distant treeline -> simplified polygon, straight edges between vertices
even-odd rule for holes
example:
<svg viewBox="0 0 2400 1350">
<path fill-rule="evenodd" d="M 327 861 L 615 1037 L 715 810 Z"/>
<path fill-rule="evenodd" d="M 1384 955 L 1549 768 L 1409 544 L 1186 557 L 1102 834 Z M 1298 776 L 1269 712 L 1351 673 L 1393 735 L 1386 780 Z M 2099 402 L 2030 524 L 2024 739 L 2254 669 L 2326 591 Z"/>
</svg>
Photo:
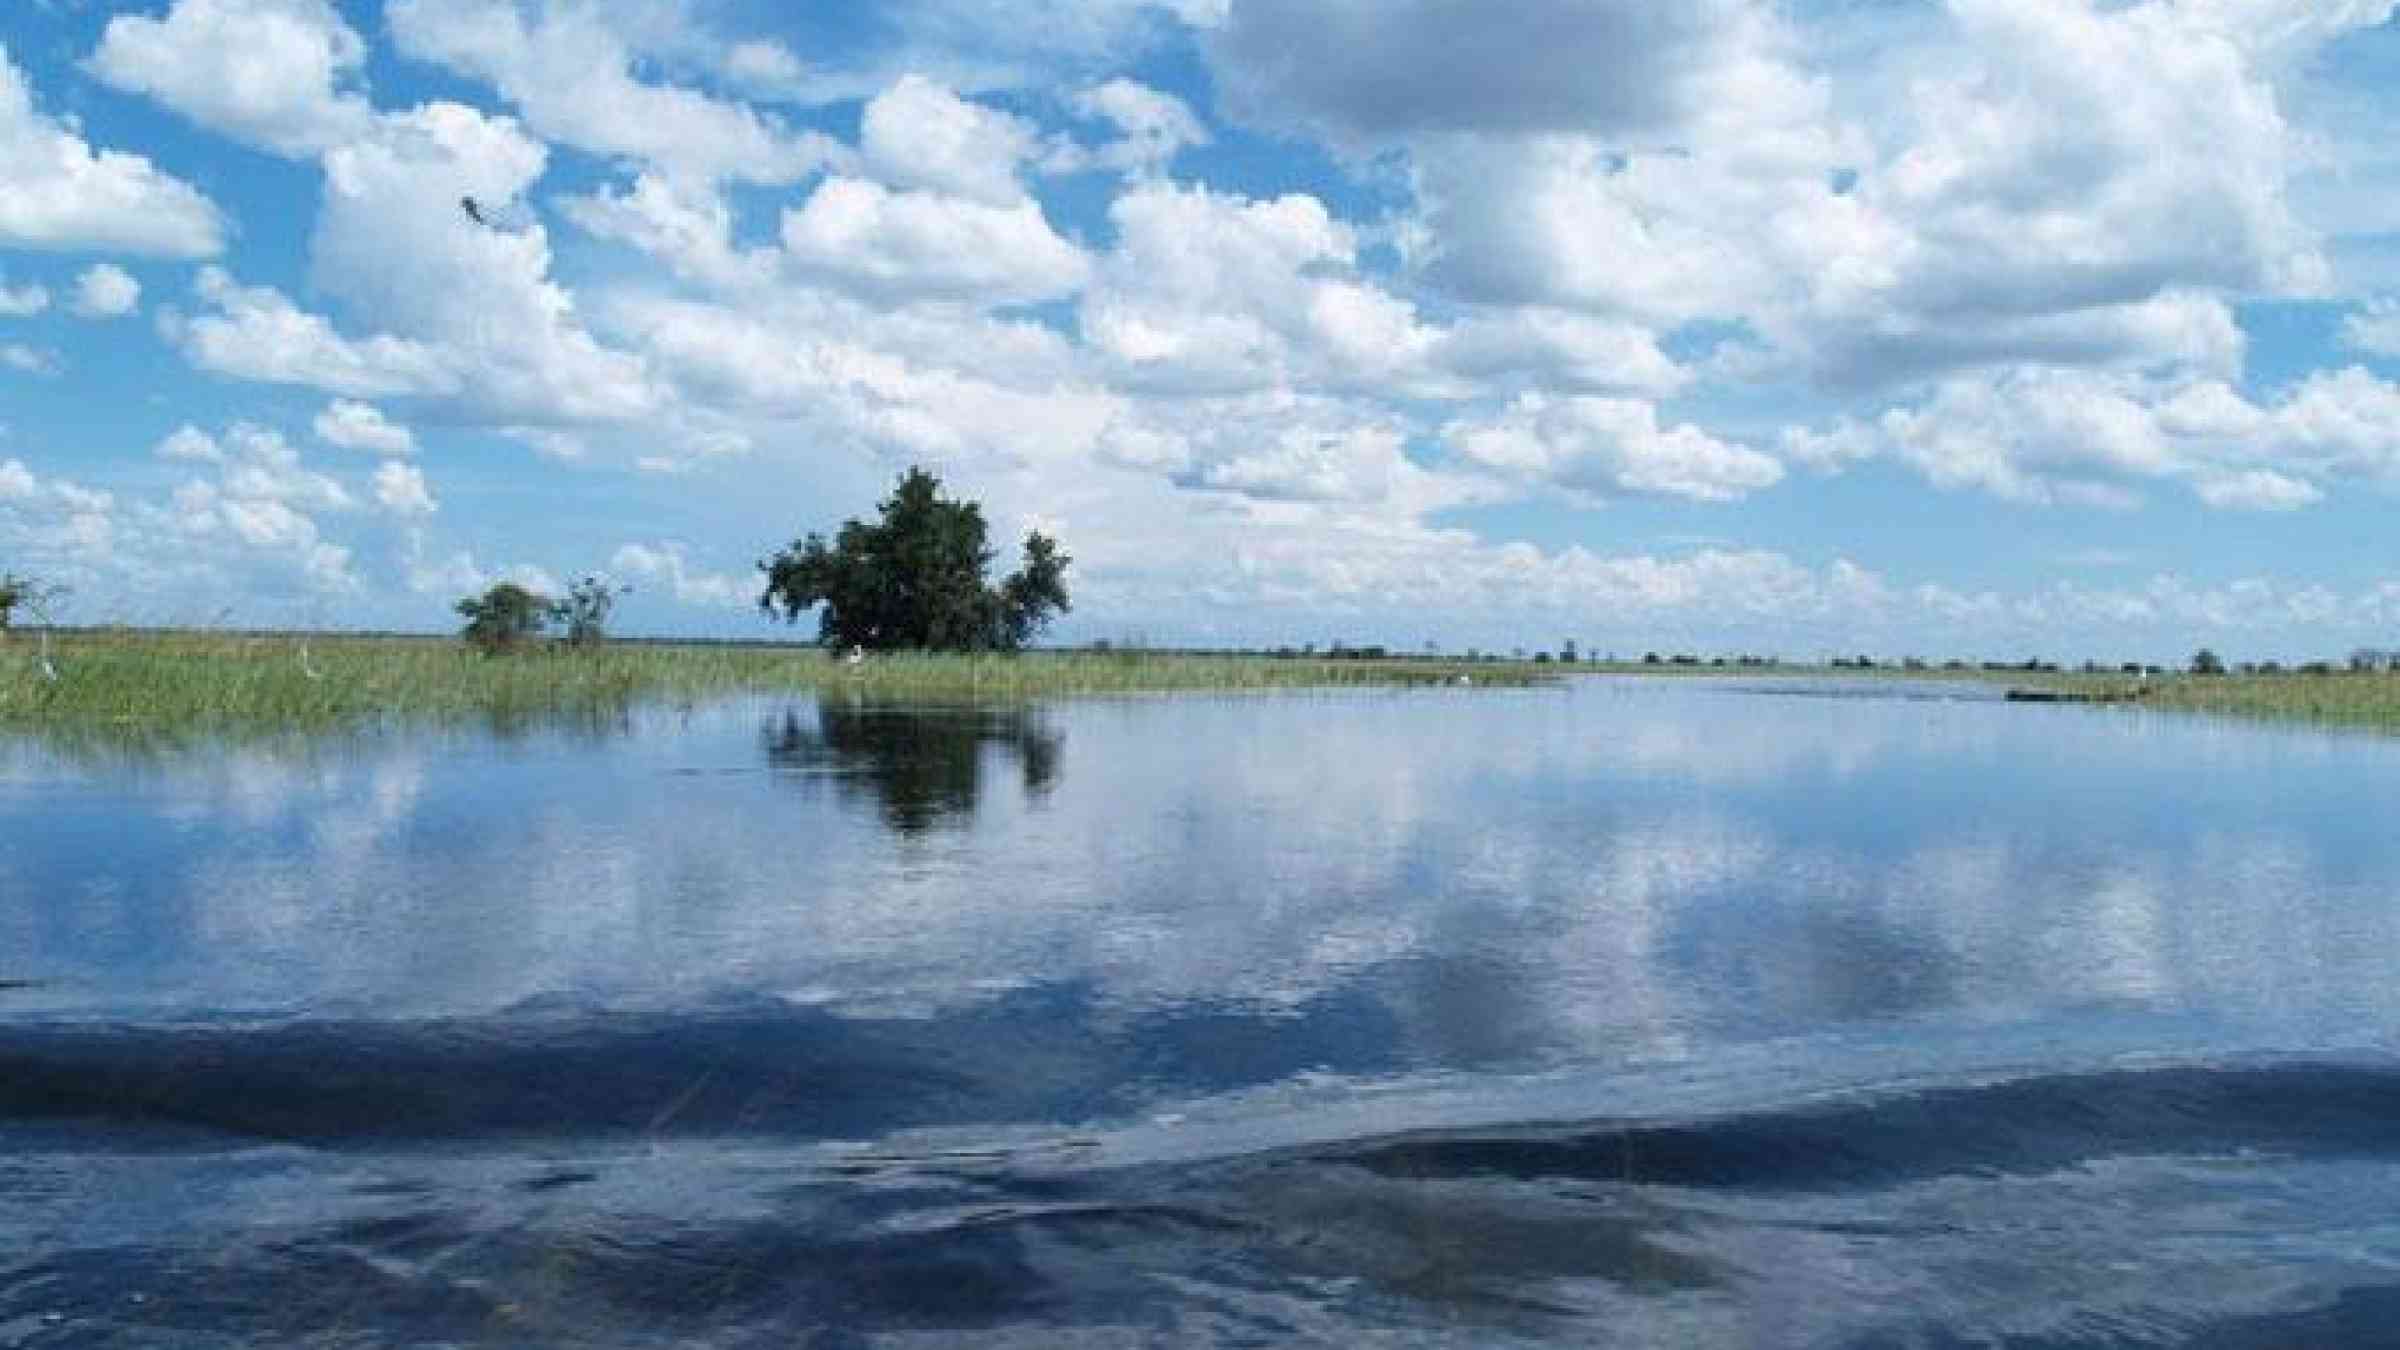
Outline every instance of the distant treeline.
<svg viewBox="0 0 2400 1350">
<path fill-rule="evenodd" d="M 1898 669 L 1911 672 L 1941 671 L 1955 673 L 1979 670 L 1988 673 L 2063 673 L 2067 668 L 2057 662 L 2034 658 L 2016 662 L 1989 660 L 1973 663 L 1957 659 L 1944 660 L 1937 666 L 1921 658 L 1911 657 L 1879 664 L 1871 657 L 1863 655 L 1854 657 L 1836 657 L 1829 663 L 1835 669 Z M 2084 674 L 2160 675 L 2166 673 L 2166 667 L 2136 662 L 2127 662 L 2112 666 L 2098 661 L 2086 661 L 2075 669 Z"/>
</svg>

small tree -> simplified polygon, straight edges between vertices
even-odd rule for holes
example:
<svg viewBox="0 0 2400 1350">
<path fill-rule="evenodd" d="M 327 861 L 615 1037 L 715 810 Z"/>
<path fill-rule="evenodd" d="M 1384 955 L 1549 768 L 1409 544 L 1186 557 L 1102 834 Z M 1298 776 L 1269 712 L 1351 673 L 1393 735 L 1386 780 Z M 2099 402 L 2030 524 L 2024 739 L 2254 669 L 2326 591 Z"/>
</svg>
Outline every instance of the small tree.
<svg viewBox="0 0 2400 1350">
<path fill-rule="evenodd" d="M 546 608 L 548 618 L 565 626 L 565 639 L 571 646 L 582 648 L 598 646 L 606 637 L 606 627 L 618 597 L 631 592 L 631 585 L 614 585 L 598 574 L 589 574 L 571 583 L 566 597 L 549 603 Z"/>
<path fill-rule="evenodd" d="M 48 622 L 47 608 L 66 596 L 68 588 L 62 584 L 44 582 L 36 578 L 13 573 L 0 573 L 0 632 L 5 632 L 11 625 L 14 612 L 21 609 L 31 612 L 38 619 Z"/>
<path fill-rule="evenodd" d="M 1032 531 L 1023 542 L 1023 565 L 996 588 L 985 583 L 985 572 L 993 557 L 979 505 L 942 498 L 938 477 L 914 467 L 902 477 L 891 497 L 880 504 L 877 523 L 847 520 L 831 541 L 812 533 L 757 565 L 767 578 L 758 606 L 793 623 L 809 608 L 820 606 L 819 639 L 829 645 L 869 649 L 1015 650 L 1030 640 L 1053 616 L 1071 609 L 1063 576 L 1071 560 L 1050 537 Z"/>
<path fill-rule="evenodd" d="M 556 607 L 548 598 L 510 581 L 492 585 L 483 595 L 458 601 L 454 609 L 467 620 L 460 634 L 466 641 L 488 655 L 512 650 L 539 636 Z"/>
<path fill-rule="evenodd" d="M 2190 674 L 2202 676 L 2222 676 L 2226 669 L 2222 660 L 2213 650 L 2203 647 L 2196 652 L 2190 662 Z"/>
</svg>

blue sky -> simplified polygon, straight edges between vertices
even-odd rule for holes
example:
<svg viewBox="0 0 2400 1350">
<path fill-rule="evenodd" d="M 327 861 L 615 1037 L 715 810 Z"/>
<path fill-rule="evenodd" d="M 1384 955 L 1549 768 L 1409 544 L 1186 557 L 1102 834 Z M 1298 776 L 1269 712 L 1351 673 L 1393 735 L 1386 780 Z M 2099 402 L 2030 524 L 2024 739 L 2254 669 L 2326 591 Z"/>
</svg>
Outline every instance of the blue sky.
<svg viewBox="0 0 2400 1350">
<path fill-rule="evenodd" d="M 651 633 L 761 634 L 752 562 L 792 536 L 864 512 L 910 463 L 984 501 L 1004 541 L 1040 526 L 1075 554 L 1076 611 L 1055 638 L 1655 648 L 2167 660 L 2198 647 L 2282 658 L 2400 644 L 2400 574 L 2389 526 L 2400 469 L 2400 35 L 2392 0 L 1537 0 L 1499 7 L 1456 0 L 923 0 L 797 7 L 754 0 L 20 0 L 0 24 L 0 567 L 69 583 L 64 619 L 441 629 L 455 598 L 505 576 L 545 585 L 594 569 L 634 584 L 622 626 Z"/>
</svg>

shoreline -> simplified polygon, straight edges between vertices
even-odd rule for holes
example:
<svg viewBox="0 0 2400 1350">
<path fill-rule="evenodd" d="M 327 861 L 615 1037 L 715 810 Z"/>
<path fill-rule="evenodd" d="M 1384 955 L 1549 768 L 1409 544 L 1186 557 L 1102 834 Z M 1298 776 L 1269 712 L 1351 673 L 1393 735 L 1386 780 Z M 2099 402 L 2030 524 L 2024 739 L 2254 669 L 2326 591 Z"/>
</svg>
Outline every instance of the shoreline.
<svg viewBox="0 0 2400 1350">
<path fill-rule="evenodd" d="M 481 723 L 505 729 L 612 714 L 646 701 L 690 701 L 743 693 L 843 694 L 888 701 L 1000 703 L 1110 695 L 1451 687 L 1520 688 L 1555 682 L 1561 668 L 1529 662 L 1476 662 L 1430 658 L 1366 659 L 1073 650 L 993 654 L 882 653 L 852 664 L 817 647 L 615 641 L 584 650 L 558 645 L 488 658 L 451 637 L 201 633 L 125 630 L 55 634 L 44 647 L 35 634 L 19 629 L 0 641 L 0 734 L 166 748 L 183 745 Z"/>
<path fill-rule="evenodd" d="M 748 693 L 842 694 L 887 701 L 1003 703 L 1101 696 L 1430 688 L 1528 688 L 1584 677 L 1961 680 L 2004 687 L 2012 702 L 2114 705 L 2279 723 L 2400 733 L 2400 672 L 2129 676 L 2080 672 L 1561 662 L 1404 655 L 1373 657 L 1147 650 L 1040 649 L 1014 654 L 881 653 L 852 664 L 813 645 L 619 638 L 593 649 L 548 648 L 487 658 L 450 636 L 161 630 L 54 630 L 48 639 L 22 628 L 0 635 L 0 735 L 156 748 L 478 723 L 506 730 L 612 714 L 642 702 L 685 701 Z"/>
</svg>

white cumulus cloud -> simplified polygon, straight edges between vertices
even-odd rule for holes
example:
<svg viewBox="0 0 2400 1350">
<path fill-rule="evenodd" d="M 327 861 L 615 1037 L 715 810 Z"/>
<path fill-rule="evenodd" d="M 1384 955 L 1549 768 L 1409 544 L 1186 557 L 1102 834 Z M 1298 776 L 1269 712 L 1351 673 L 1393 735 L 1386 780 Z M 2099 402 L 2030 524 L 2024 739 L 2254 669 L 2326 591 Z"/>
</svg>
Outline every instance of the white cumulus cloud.
<svg viewBox="0 0 2400 1350">
<path fill-rule="evenodd" d="M 1119 195 L 1109 210 L 1119 238 L 1081 299 L 1081 335 L 1123 387 L 1158 392 L 1231 394 L 1302 382 L 1401 391 L 1433 377 L 1428 365 L 1440 335 L 1419 320 L 1413 304 L 1356 275 L 1357 233 L 1309 194 L 1257 200 L 1152 180 Z"/>
<path fill-rule="evenodd" d="M 193 292 L 209 310 L 190 316 L 165 308 L 158 313 L 160 332 L 199 368 L 251 380 L 302 385 L 358 398 L 408 393 L 447 394 L 458 392 L 463 381 L 449 352 L 383 333 L 357 342 L 341 336 L 323 316 L 304 312 L 274 288 L 243 286 L 221 267 L 202 268 Z"/>
<path fill-rule="evenodd" d="M 223 249 L 227 225 L 218 209 L 192 186 L 157 169 L 147 158 L 129 152 L 94 148 L 73 127 L 38 111 L 27 79 L 11 61 L 7 46 L 0 42 L 0 247 L 48 250 L 110 250 L 143 255 L 191 259 L 214 256 Z"/>
<path fill-rule="evenodd" d="M 730 575 L 696 569 L 689 563 L 685 546 L 675 541 L 655 544 L 627 543 L 618 548 L 611 557 L 610 568 L 615 572 L 652 585 L 663 585 L 678 603 L 715 607 L 737 607 L 755 598 L 750 583 Z"/>
<path fill-rule="evenodd" d="M 1826 432 L 1786 431 L 1785 445 L 1825 470 L 1887 453 L 1909 464 L 1939 487 L 1979 489 L 2012 501 L 2117 507 L 2138 503 L 2145 482 L 2182 481 L 2206 504 L 2227 509 L 2292 510 L 2321 501 L 2330 485 L 2348 482 L 2400 488 L 2400 387 L 2356 366 L 2315 372 L 2271 397 L 2254 401 L 2223 382 L 2034 367 L 1947 378 L 1922 402 L 1891 407 L 1871 423 L 1844 419 Z"/>
<path fill-rule="evenodd" d="M 60 376 L 65 370 L 64 361 L 57 352 L 19 342 L 0 343 L 0 367 L 22 374 L 46 379 Z"/>
<path fill-rule="evenodd" d="M 355 91 L 366 56 L 366 45 L 326 0 L 176 0 L 161 19 L 129 14 L 111 19 L 88 66 L 99 78 L 119 89 L 147 95 L 201 125 L 278 154 L 304 158 L 363 135 L 373 116 L 362 93 Z"/>
<path fill-rule="evenodd" d="M 1517 480 L 1595 497 L 1629 494 L 1673 496 L 1705 501 L 1730 501 L 1779 483 L 1785 470 L 1773 456 L 1720 440 L 1689 424 L 1661 427 L 1653 406 L 1641 401 L 1586 396 L 1555 398 L 1529 393 L 1521 396 L 1496 418 L 1455 422 L 1443 431 L 1447 442 L 1472 464 Z"/>
<path fill-rule="evenodd" d="M 388 513 L 403 517 L 432 515 L 438 508 L 422 471 L 416 464 L 386 461 L 379 465 L 373 477 L 373 491 L 378 505 Z"/>
<path fill-rule="evenodd" d="M 2340 330 L 2341 341 L 2352 348 L 2385 357 L 2400 358 L 2400 297 L 2381 296 L 2371 299 L 2359 310 L 2345 317 Z"/>
<path fill-rule="evenodd" d="M 769 97 L 790 92 L 800 86 L 807 72 L 805 64 L 783 43 L 768 38 L 736 42 L 726 50 L 721 65 L 724 74 L 733 83 L 755 94 Z"/>
<path fill-rule="evenodd" d="M 915 298 L 973 300 L 988 303 L 1038 300 L 1068 293 L 1081 286 L 1089 271 L 1082 253 L 1051 230 L 1038 205 L 1028 198 L 1006 205 L 921 191 L 890 191 L 874 182 L 838 177 L 826 180 L 800 208 L 784 213 L 781 236 L 788 264 L 802 273 L 887 301 Z"/>
<path fill-rule="evenodd" d="M 893 187 L 926 189 L 996 207 L 1008 207 L 1025 197 L 1018 167 L 1038 150 L 1038 136 L 1025 120 L 962 98 L 933 80 L 910 74 L 868 102 L 862 115 L 860 146 L 865 171 Z"/>
<path fill-rule="evenodd" d="M 401 52 L 491 83 L 523 116 L 536 134 L 599 155 L 629 157 L 703 179 L 727 178 L 766 184 L 789 184 L 842 157 L 836 144 L 819 134 L 796 132 L 741 102 L 713 98 L 696 90 L 642 80 L 634 74 L 635 54 L 597 6 L 542 0 L 527 6 L 489 4 L 486 0 L 392 0 L 385 17 Z"/>
<path fill-rule="evenodd" d="M 25 318 L 38 315 L 48 308 L 52 296 L 45 287 L 35 284 L 12 287 L 0 280 L 0 318 Z"/>
<path fill-rule="evenodd" d="M 75 292 L 68 304 L 69 311 L 79 318 L 98 320 L 121 318 L 133 314 L 139 307 L 141 285 L 125 268 L 103 262 L 90 267 L 78 276 Z"/>
<path fill-rule="evenodd" d="M 403 456 L 414 453 L 417 444 L 409 427 L 392 422 L 374 405 L 352 400 L 336 399 L 316 415 L 311 427 L 320 439 L 335 446 L 385 455 Z"/>
<path fill-rule="evenodd" d="M 161 440 L 153 449 L 154 456 L 166 460 L 211 463 L 222 463 L 225 457 L 223 448 L 214 437 L 192 425 L 185 424 Z"/>
<path fill-rule="evenodd" d="M 1090 152 L 1087 160 L 1095 166 L 1131 173 L 1153 173 L 1165 170 L 1183 148 L 1210 144 L 1212 137 L 1202 121 L 1183 100 L 1128 78 L 1118 77 L 1077 93 L 1070 105 L 1083 117 L 1109 122 L 1119 134 L 1119 138 Z"/>
<path fill-rule="evenodd" d="M 2323 500 L 2323 492 L 2311 483 L 2269 470 L 2253 469 L 2202 478 L 2194 488 L 2201 500 L 2212 507 L 2269 511 L 2289 511 Z"/>
<path fill-rule="evenodd" d="M 496 207 L 516 200 L 543 174 L 547 152 L 512 121 L 457 104 L 435 103 L 383 119 L 373 137 L 335 149 L 325 157 L 324 199 L 310 241 L 310 274 L 317 286 L 358 318 L 445 357 L 479 412 L 534 422 L 636 418 L 654 410 L 657 396 L 637 357 L 605 347 L 582 325 L 572 293 L 551 278 L 548 236 L 538 223 L 514 232 L 479 227 L 453 205 L 464 194 Z"/>
</svg>

